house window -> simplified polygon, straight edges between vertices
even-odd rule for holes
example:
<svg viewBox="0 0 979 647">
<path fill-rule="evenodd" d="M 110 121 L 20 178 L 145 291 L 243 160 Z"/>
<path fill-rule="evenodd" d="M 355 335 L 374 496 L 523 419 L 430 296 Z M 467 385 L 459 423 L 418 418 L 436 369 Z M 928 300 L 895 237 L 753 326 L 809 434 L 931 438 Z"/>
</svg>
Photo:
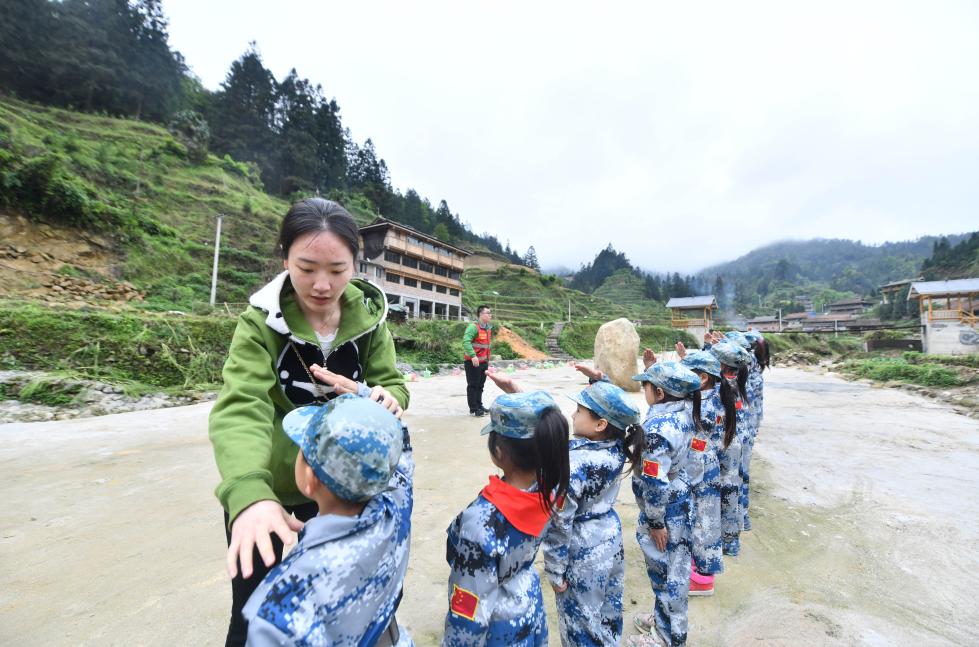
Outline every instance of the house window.
<svg viewBox="0 0 979 647">
<path fill-rule="evenodd" d="M 384 259 L 389 262 L 396 263 L 400 263 L 401 259 L 400 255 L 394 252 L 390 251 L 385 251 L 384 255 Z"/>
<path fill-rule="evenodd" d="M 433 290 L 433 284 L 429 282 L 422 281 L 421 284 L 421 289 L 430 291 Z"/>
<path fill-rule="evenodd" d="M 440 285 L 436 285 L 435 287 L 435 291 L 439 293 L 444 294 L 447 292 L 447 288 L 444 286 Z"/>
<path fill-rule="evenodd" d="M 457 281 L 461 279 L 461 273 L 456 271 L 454 271 L 449 273 L 449 278 Z"/>
<path fill-rule="evenodd" d="M 433 265 L 419 260 L 418 269 L 421 271 L 432 273 L 434 269 Z"/>
<path fill-rule="evenodd" d="M 460 294 L 459 290 L 454 288 L 450 288 L 448 293 L 452 296 L 459 296 Z"/>
<path fill-rule="evenodd" d="M 384 272 L 382 268 L 378 266 L 374 268 L 375 272 L 374 271 L 375 275 L 376 278 L 380 278 L 383 276 Z"/>
<path fill-rule="evenodd" d="M 401 276 L 396 274 L 390 273 L 388 273 L 386 278 L 388 282 L 394 283 L 396 284 L 401 282 Z"/>
<path fill-rule="evenodd" d="M 445 267 L 441 266 L 435 266 L 435 268 L 434 273 L 439 276 L 446 277 L 448 276 L 448 271 Z"/>
<path fill-rule="evenodd" d="M 409 268 L 418 269 L 418 261 L 415 259 L 410 257 L 404 256 L 401 260 L 402 265 Z"/>
<path fill-rule="evenodd" d="M 406 277 L 404 277 L 403 282 L 406 287 L 417 287 L 417 281 L 414 279 Z"/>
<path fill-rule="evenodd" d="M 364 274 L 366 274 L 368 270 L 368 268 L 367 263 L 363 262 L 360 262 L 359 266 L 360 268 L 360 272 Z"/>
</svg>

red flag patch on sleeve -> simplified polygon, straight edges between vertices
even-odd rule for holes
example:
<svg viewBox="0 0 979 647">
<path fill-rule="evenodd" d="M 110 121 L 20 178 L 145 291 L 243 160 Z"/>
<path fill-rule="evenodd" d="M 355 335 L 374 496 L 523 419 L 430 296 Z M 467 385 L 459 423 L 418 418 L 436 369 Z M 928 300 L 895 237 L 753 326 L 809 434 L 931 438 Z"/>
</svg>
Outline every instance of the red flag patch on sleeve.
<svg viewBox="0 0 979 647">
<path fill-rule="evenodd" d="M 659 477 L 660 467 L 659 462 L 643 459 L 642 470 L 644 475 L 652 477 L 657 478 Z"/>
<path fill-rule="evenodd" d="M 451 612 L 472 621 L 475 617 L 477 607 L 480 597 L 469 591 L 461 588 L 457 585 L 453 585 L 453 594 L 451 599 L 450 608 Z"/>
<path fill-rule="evenodd" d="M 737 400 L 735 404 L 735 408 L 738 410 L 740 410 L 743 408 L 743 404 L 741 400 Z"/>
<path fill-rule="evenodd" d="M 720 415 L 718 415 L 716 419 L 716 424 L 718 425 L 722 424 L 723 420 L 723 417 Z"/>
<path fill-rule="evenodd" d="M 700 438 L 694 437 L 691 442 L 691 448 L 696 451 L 701 452 L 705 452 L 707 445 L 707 441 Z"/>
</svg>

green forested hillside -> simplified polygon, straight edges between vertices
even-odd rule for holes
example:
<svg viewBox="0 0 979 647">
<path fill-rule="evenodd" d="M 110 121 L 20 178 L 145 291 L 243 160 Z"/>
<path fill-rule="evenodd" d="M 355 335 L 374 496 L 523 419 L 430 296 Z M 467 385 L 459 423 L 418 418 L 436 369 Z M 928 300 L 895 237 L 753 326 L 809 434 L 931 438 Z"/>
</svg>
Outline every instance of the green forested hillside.
<svg viewBox="0 0 979 647">
<path fill-rule="evenodd" d="M 961 240 L 956 245 L 946 238 L 935 241 L 933 248 L 932 255 L 923 262 L 921 273 L 926 280 L 942 280 L 979 277 L 979 232 L 973 232 L 969 237 Z"/>
<path fill-rule="evenodd" d="M 716 291 L 723 306 L 746 310 L 782 307 L 789 311 L 801 309 L 794 297 L 807 294 L 818 306 L 845 296 L 873 294 L 881 284 L 917 276 L 924 260 L 929 256 L 938 237 L 926 236 L 913 241 L 885 243 L 877 246 L 866 245 L 857 241 L 834 239 L 778 242 L 755 250 L 735 260 L 705 269 L 696 276 L 702 285 Z M 950 241 L 959 241 L 962 235 L 947 236 Z"/>
<path fill-rule="evenodd" d="M 494 271 L 470 269 L 463 274 L 464 291 L 463 298 L 465 304 L 471 311 L 481 303 L 486 303 L 495 308 L 497 318 L 512 322 L 552 322 L 567 319 L 570 302 L 572 319 L 604 321 L 621 317 L 649 320 L 664 320 L 669 318 L 661 303 L 646 300 L 626 301 L 609 300 L 599 293 L 589 294 L 565 287 L 557 277 L 537 274 L 521 269 L 504 267 Z"/>
<path fill-rule="evenodd" d="M 148 293 L 150 303 L 177 307 L 208 300 L 215 216 L 225 215 L 218 298 L 232 302 L 244 301 L 270 267 L 278 223 L 287 203 L 265 193 L 253 167 L 209 154 L 201 163 L 189 161 L 187 151 L 165 128 L 143 122 L 90 115 L 7 99 L 0 100 L 0 202 L 6 209 L 35 219 L 103 233 L 114 242 L 118 277 L 132 282 Z"/>
</svg>

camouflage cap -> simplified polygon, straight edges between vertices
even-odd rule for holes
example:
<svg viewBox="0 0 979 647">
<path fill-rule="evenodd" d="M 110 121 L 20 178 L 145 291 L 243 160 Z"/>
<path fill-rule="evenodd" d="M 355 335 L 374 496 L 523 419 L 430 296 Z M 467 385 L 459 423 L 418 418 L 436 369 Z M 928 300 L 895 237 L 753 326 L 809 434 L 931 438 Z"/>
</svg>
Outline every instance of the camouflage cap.
<svg viewBox="0 0 979 647">
<path fill-rule="evenodd" d="M 727 341 L 734 343 L 746 349 L 749 348 L 751 343 L 744 333 L 737 331 L 728 331 L 725 335 Z"/>
<path fill-rule="evenodd" d="M 713 345 L 710 350 L 718 359 L 724 365 L 736 368 L 750 364 L 751 359 L 751 355 L 746 349 L 729 341 L 725 341 Z"/>
<path fill-rule="evenodd" d="M 753 330 L 749 330 L 742 334 L 752 343 L 759 341 L 763 341 L 764 337 L 758 332 Z"/>
<path fill-rule="evenodd" d="M 682 365 L 695 371 L 700 371 L 716 377 L 721 377 L 721 366 L 717 356 L 707 351 L 699 350 L 687 351 L 685 356 L 681 361 Z"/>
<path fill-rule="evenodd" d="M 650 382 L 655 386 L 661 388 L 666 392 L 677 397 L 684 397 L 700 389 L 701 385 L 700 379 L 693 371 L 677 362 L 658 362 L 653 364 L 642 373 L 631 379 L 642 382 Z"/>
<path fill-rule="evenodd" d="M 607 420 L 610 425 L 624 431 L 631 425 L 639 423 L 639 411 L 629 402 L 628 397 L 624 390 L 615 385 L 605 381 L 600 381 L 591 385 L 575 396 L 567 396 L 579 405 L 591 411 L 601 418 Z"/>
<path fill-rule="evenodd" d="M 549 409 L 560 411 L 559 407 L 550 395 L 543 391 L 535 391 L 499 395 L 489 407 L 490 423 L 483 428 L 481 435 L 487 435 L 492 431 L 514 439 L 527 439 L 533 437 L 535 427 L 541 416 Z"/>
<path fill-rule="evenodd" d="M 300 407 L 288 413 L 283 420 L 283 429 L 292 441 L 297 444 L 318 479 L 340 498 L 349 501 L 364 501 L 385 490 L 402 453 L 402 422 L 377 402 L 351 394 L 345 394 L 325 404 Z"/>
</svg>

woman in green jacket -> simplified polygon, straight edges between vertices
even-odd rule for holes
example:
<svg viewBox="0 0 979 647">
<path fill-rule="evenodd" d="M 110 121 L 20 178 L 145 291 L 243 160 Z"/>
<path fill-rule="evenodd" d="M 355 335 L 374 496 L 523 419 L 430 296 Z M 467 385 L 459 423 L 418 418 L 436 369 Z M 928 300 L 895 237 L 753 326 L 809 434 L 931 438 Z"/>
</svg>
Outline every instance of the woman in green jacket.
<svg viewBox="0 0 979 647">
<path fill-rule="evenodd" d="M 337 203 L 316 197 L 293 204 L 282 222 L 278 244 L 285 270 L 250 298 L 250 307 L 240 316 L 223 371 L 224 385 L 209 418 L 209 433 L 221 479 L 215 492 L 224 509 L 228 546 L 227 561 L 234 600 L 226 645 L 244 645 L 248 630 L 240 611 L 270 568 L 281 558 L 283 546 L 304 523 L 317 514 L 317 507 L 298 491 L 294 475 L 297 448 L 282 431 L 282 418 L 295 407 L 328 400 L 348 391 L 370 396 L 399 416 L 410 400 L 403 377 L 395 364 L 394 342 L 385 322 L 387 306 L 384 291 L 367 281 L 352 279 L 359 250 L 359 231 L 349 213 Z"/>
</svg>

